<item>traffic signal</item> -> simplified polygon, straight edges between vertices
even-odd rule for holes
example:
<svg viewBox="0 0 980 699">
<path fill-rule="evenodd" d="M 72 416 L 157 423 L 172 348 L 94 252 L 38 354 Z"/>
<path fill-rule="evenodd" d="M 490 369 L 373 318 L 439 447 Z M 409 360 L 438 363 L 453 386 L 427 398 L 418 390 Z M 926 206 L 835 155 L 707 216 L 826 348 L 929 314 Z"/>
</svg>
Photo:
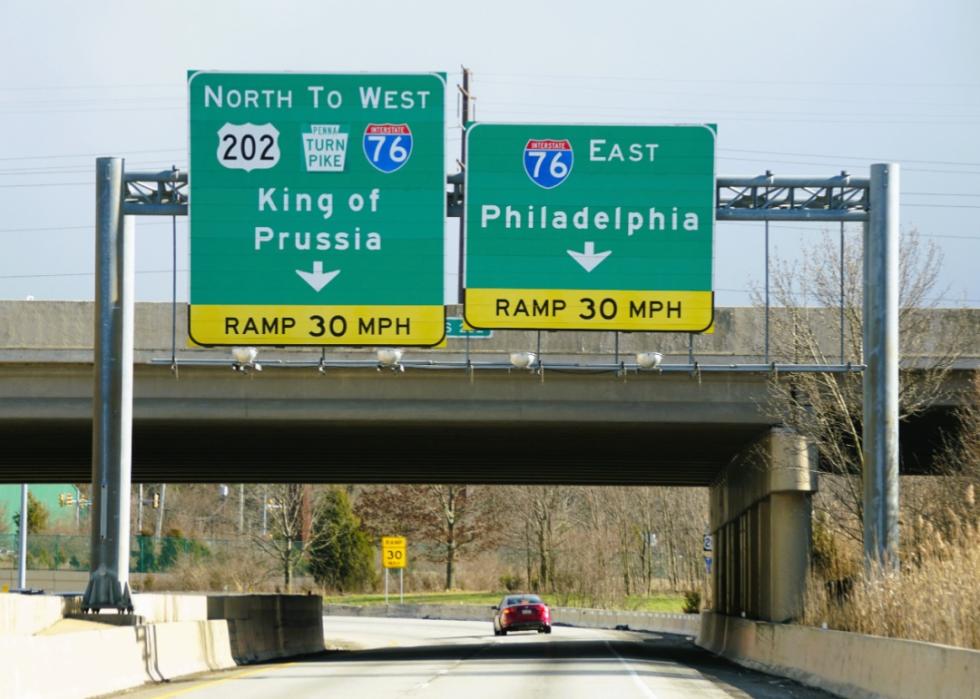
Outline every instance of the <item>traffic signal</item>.
<svg viewBox="0 0 980 699">
<path fill-rule="evenodd" d="M 158 509 L 160 505 L 160 493 L 154 493 L 152 497 L 152 506 L 154 509 Z"/>
</svg>

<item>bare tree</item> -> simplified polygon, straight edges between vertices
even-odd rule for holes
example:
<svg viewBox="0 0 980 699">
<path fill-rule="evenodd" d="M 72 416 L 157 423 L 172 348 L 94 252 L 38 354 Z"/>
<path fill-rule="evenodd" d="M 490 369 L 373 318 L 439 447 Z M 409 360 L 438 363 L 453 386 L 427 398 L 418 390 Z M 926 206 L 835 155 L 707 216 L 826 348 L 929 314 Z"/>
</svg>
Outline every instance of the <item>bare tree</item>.
<svg viewBox="0 0 980 699">
<path fill-rule="evenodd" d="M 257 547 L 275 560 L 283 576 L 284 587 L 287 592 L 291 590 L 294 570 L 306 552 L 313 543 L 314 536 L 310 534 L 308 518 L 310 494 L 309 490 L 299 483 L 268 485 L 268 500 L 264 505 L 267 509 L 267 533 L 257 532 L 251 537 Z"/>
<path fill-rule="evenodd" d="M 363 520 L 367 529 L 376 537 L 387 535 L 404 535 L 430 545 L 421 549 L 427 558 L 445 564 L 445 589 L 453 589 L 456 585 L 456 565 L 461 556 L 493 544 L 496 536 L 499 510 L 496 506 L 495 489 L 487 486 L 451 484 L 427 484 L 421 485 L 366 486 L 359 495 L 355 509 Z"/>
<path fill-rule="evenodd" d="M 851 236 L 842 261 L 838 243 L 825 233 L 821 242 L 805 247 L 801 263 L 777 261 L 770 276 L 773 310 L 770 324 L 771 360 L 796 363 L 835 364 L 842 362 L 860 362 L 863 356 L 862 335 L 863 260 L 858 240 Z M 816 505 L 833 509 L 823 519 L 857 542 L 862 538 L 863 467 L 862 440 L 862 377 L 856 373 L 813 372 L 774 376 L 770 384 L 769 410 L 785 424 L 813 441 L 819 449 L 822 467 L 838 477 L 825 480 L 825 495 Z M 946 379 L 965 342 L 967 328 L 960 326 L 935 327 L 936 319 L 927 312 L 938 306 L 938 275 L 943 257 L 935 245 L 922 242 L 915 230 L 903 235 L 900 268 L 900 349 L 903 357 L 900 384 L 900 420 L 905 420 L 931 407 L 946 389 Z M 844 324 L 839 328 L 838 313 L 842 287 Z M 840 355 L 840 332 L 843 336 L 844 353 Z"/>
<path fill-rule="evenodd" d="M 521 514 L 517 524 L 522 530 L 529 587 L 535 587 L 547 591 L 555 591 L 558 587 L 558 555 L 574 522 L 573 515 L 581 489 L 567 486 L 524 486 L 508 488 L 506 496 L 515 511 Z"/>
</svg>

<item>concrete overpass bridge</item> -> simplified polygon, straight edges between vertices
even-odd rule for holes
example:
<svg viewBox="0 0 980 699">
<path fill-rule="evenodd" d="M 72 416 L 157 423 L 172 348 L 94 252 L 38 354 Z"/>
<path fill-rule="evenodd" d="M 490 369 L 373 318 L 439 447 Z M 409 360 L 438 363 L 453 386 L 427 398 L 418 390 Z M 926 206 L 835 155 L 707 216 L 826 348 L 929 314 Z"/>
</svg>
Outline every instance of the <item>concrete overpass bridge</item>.
<svg viewBox="0 0 980 699">
<path fill-rule="evenodd" d="M 733 457 L 779 422 L 767 408 L 767 385 L 772 373 L 761 362 L 761 314 L 751 309 L 721 309 L 715 334 L 691 338 L 677 334 L 545 333 L 499 331 L 490 339 L 450 339 L 445 349 L 406 352 L 403 371 L 379 370 L 374 352 L 261 349 L 258 360 L 264 371 L 232 372 L 233 358 L 227 349 L 188 348 L 185 308 L 178 308 L 175 327 L 170 304 L 140 304 L 137 310 L 134 404 L 133 477 L 136 482 L 210 481 L 580 483 L 711 485 Z M 0 481 L 86 481 L 91 477 L 92 359 L 92 304 L 33 302 L 0 303 L 0 317 L 8 319 L 0 333 Z M 931 434 L 949 418 L 943 407 L 906 430 L 906 460 L 913 469 L 927 465 Z M 516 351 L 538 352 L 542 368 L 538 373 L 514 368 L 507 355 Z M 637 367 L 636 353 L 651 351 L 665 355 L 659 371 Z M 937 315 L 937 335 L 942 336 L 944 325 L 960 319 Z M 976 357 L 964 357 L 962 367 L 976 365 Z M 826 340 L 834 347 L 833 329 Z M 980 314 L 963 311 L 976 321 Z"/>
<path fill-rule="evenodd" d="M 169 304 L 140 304 L 136 310 L 132 476 L 134 481 L 448 482 L 602 484 L 667 484 L 711 487 L 711 527 L 716 537 L 715 596 L 721 612 L 782 621 L 796 614 L 808 561 L 811 494 L 816 490 L 818 465 L 815 450 L 778 426 L 778 418 L 767 408 L 767 386 L 774 371 L 761 361 L 763 316 L 753 309 L 720 309 L 713 335 L 497 332 L 491 339 L 451 339 L 445 349 L 407 352 L 401 362 L 404 372 L 380 367 L 374 352 L 307 349 L 262 349 L 257 358 L 264 370 L 234 371 L 229 351 L 187 347 L 185 307 L 173 314 Z M 0 481 L 88 481 L 92 475 L 93 307 L 85 303 L 0 302 L 0 423 Z M 907 464 L 926 466 L 935 426 L 949 422 L 950 402 L 903 430 Z M 980 329 L 980 311 L 937 312 L 930 320 L 937 349 L 957 323 Z M 515 368 L 507 356 L 514 351 L 536 351 L 542 363 L 538 372 Z M 979 360 L 975 345 L 953 373 L 953 383 L 964 383 Z M 665 355 L 659 369 L 638 367 L 636 353 L 653 351 Z M 836 332 L 828 317 L 826 343 L 836 348 Z M 910 357 L 911 366 L 929 357 Z"/>
</svg>

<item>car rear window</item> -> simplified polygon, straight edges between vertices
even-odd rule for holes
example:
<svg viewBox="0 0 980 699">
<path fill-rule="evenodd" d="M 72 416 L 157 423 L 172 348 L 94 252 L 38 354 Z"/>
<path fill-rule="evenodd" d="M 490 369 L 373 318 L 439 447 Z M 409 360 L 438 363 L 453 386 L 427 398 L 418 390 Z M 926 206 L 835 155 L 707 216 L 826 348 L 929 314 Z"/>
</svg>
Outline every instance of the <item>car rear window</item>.
<svg viewBox="0 0 980 699">
<path fill-rule="evenodd" d="M 525 595 L 521 596 L 513 596 L 505 598 L 504 606 L 510 606 L 524 604 L 537 604 L 541 603 L 541 599 L 536 595 Z"/>
</svg>

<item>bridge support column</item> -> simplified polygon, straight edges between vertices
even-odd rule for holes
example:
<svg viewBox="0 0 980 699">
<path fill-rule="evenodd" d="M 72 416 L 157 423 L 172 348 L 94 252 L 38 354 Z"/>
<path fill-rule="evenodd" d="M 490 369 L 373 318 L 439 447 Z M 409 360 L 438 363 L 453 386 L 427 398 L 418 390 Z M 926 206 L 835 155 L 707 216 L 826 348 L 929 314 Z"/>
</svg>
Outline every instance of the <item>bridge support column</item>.
<svg viewBox="0 0 980 699">
<path fill-rule="evenodd" d="M 803 596 L 809 565 L 811 538 L 811 498 L 817 487 L 815 449 L 800 436 L 788 430 L 775 428 L 735 459 L 710 490 L 710 525 L 714 535 L 713 608 L 720 613 L 778 622 L 798 617 L 802 613 Z"/>
</svg>

